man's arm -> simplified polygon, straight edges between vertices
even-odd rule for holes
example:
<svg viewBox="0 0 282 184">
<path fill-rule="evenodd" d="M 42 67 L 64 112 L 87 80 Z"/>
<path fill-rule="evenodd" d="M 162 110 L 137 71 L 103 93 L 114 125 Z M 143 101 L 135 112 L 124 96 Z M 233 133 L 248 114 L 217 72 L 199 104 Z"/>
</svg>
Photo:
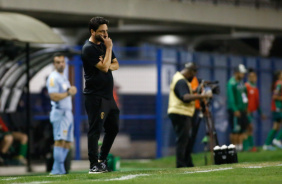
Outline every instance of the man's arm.
<svg viewBox="0 0 282 184">
<path fill-rule="evenodd" d="M 117 59 L 115 57 L 112 61 L 112 62 L 109 69 L 112 71 L 118 70 L 119 68 L 119 64 Z"/>
<path fill-rule="evenodd" d="M 281 85 L 277 85 L 275 90 L 273 94 L 273 97 L 271 97 L 275 100 L 282 101 L 282 96 L 279 95 L 279 94 L 281 90 Z"/>
<path fill-rule="evenodd" d="M 186 80 L 182 79 L 183 80 L 180 80 L 176 83 L 174 91 L 177 97 L 181 100 L 186 103 L 188 103 L 195 100 L 207 98 L 212 97 L 212 95 L 210 94 L 190 94 L 190 90 L 187 84 Z"/>
<path fill-rule="evenodd" d="M 239 110 L 238 109 L 238 108 L 235 103 L 235 98 L 233 89 L 233 85 L 229 83 L 227 85 L 227 98 L 228 104 L 231 104 L 231 107 L 234 113 L 234 116 L 239 117 L 241 116 L 241 114 Z"/>
<path fill-rule="evenodd" d="M 273 95 L 273 99 L 275 100 L 282 101 L 282 96 L 277 95 Z"/>
<path fill-rule="evenodd" d="M 104 41 L 104 45 L 106 46 L 106 51 L 105 56 L 103 60 L 98 62 L 96 65 L 96 67 L 100 70 L 105 73 L 107 73 L 109 69 L 111 64 L 112 54 L 112 48 L 113 46 L 112 41 L 109 37 L 105 38 L 104 39 L 101 35 L 101 37 Z"/>
<path fill-rule="evenodd" d="M 207 98 L 211 98 L 212 96 L 212 94 L 185 94 L 183 97 L 184 102 L 188 101 L 188 102 L 196 100 L 199 100 Z"/>
<path fill-rule="evenodd" d="M 68 90 L 67 92 L 59 93 L 49 93 L 50 98 L 51 100 L 56 102 L 61 100 L 69 96 L 74 96 L 77 92 L 77 90 L 75 86 L 71 86 Z"/>
<path fill-rule="evenodd" d="M 233 89 L 233 85 L 229 83 L 227 85 L 227 96 L 228 104 L 231 104 L 232 110 L 235 111 L 233 112 L 238 111 L 238 109 L 235 103 L 235 99 Z"/>
<path fill-rule="evenodd" d="M 56 102 L 61 100 L 69 96 L 69 93 L 67 92 L 63 92 L 65 93 L 50 93 L 49 95 L 51 100 Z"/>
<path fill-rule="evenodd" d="M 110 64 L 109 70 L 114 71 L 119 69 L 119 64 L 116 58 L 115 57 L 112 61 L 111 66 Z M 102 57 L 98 58 L 101 60 L 98 62 L 102 62 L 103 64 L 103 58 Z"/>
</svg>

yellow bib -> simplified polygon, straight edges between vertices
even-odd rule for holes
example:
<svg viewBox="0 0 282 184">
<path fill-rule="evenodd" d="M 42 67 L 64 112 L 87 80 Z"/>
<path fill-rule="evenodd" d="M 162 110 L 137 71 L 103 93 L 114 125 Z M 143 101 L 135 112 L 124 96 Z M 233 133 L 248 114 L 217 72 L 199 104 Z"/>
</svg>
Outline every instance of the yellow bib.
<svg viewBox="0 0 282 184">
<path fill-rule="evenodd" d="M 186 103 L 179 99 L 174 92 L 175 86 L 178 81 L 182 79 L 184 79 L 186 80 L 183 75 L 179 72 L 177 72 L 173 77 L 170 87 L 169 101 L 168 110 L 168 114 L 175 114 L 184 115 L 192 117 L 194 115 L 195 107 L 195 101 L 192 101 L 188 103 Z M 193 94 L 193 92 L 190 84 L 187 80 L 187 84 L 189 88 L 190 94 Z"/>
</svg>

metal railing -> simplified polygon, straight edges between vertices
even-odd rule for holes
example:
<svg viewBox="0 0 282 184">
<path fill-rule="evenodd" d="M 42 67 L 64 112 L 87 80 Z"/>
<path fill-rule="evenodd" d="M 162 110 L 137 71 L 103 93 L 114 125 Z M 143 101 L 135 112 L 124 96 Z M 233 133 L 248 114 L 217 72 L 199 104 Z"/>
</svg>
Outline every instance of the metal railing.
<svg viewBox="0 0 282 184">
<path fill-rule="evenodd" d="M 206 3 L 218 5 L 218 4 L 236 6 L 254 7 L 256 8 L 266 8 L 277 9 L 282 9 L 282 1 L 280 0 L 168 0 L 166 1 L 171 1 L 187 3 Z"/>
</svg>

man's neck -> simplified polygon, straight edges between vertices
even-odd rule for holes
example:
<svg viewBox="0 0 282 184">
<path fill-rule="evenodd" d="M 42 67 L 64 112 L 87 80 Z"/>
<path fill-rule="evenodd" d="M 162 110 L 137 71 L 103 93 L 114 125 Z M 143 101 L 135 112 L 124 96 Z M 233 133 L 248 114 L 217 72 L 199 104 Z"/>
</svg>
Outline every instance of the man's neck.
<svg viewBox="0 0 282 184">
<path fill-rule="evenodd" d="M 92 35 L 89 39 L 89 41 L 95 44 L 99 45 L 101 42 L 96 40 Z"/>
<path fill-rule="evenodd" d="M 56 72 L 57 72 L 61 75 L 65 74 L 63 72 L 59 72 L 57 69 Z"/>
</svg>

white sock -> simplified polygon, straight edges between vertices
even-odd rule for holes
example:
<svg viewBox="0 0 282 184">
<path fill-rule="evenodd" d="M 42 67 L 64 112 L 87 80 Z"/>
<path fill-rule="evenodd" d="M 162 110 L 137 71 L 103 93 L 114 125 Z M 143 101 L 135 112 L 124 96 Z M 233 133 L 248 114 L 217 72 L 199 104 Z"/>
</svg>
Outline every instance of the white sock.
<svg viewBox="0 0 282 184">
<path fill-rule="evenodd" d="M 241 151 L 243 150 L 243 145 L 241 144 L 238 145 L 238 150 Z"/>
</svg>

